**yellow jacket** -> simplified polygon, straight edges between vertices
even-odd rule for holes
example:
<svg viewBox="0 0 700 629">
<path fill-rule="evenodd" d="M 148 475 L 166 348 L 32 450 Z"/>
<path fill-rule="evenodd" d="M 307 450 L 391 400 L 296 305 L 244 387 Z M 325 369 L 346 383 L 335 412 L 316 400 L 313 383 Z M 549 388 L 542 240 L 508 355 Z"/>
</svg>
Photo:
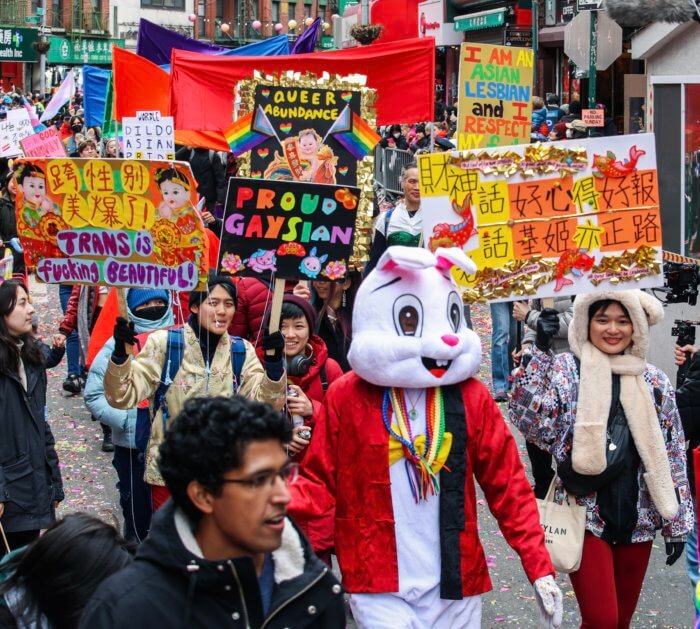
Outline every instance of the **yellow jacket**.
<svg viewBox="0 0 700 629">
<path fill-rule="evenodd" d="M 165 398 L 168 410 L 168 426 L 179 413 L 187 399 L 199 396 L 233 396 L 233 376 L 230 340 L 227 334 L 222 335 L 216 350 L 208 374 L 197 336 L 189 325 L 184 325 L 184 348 L 181 365 L 167 391 Z M 105 373 L 104 388 L 106 398 L 110 405 L 119 409 L 133 409 L 142 401 L 148 399 L 152 406 L 152 398 L 159 385 L 166 355 L 167 330 L 159 330 L 150 334 L 143 348 L 136 357 L 129 357 L 125 363 L 117 365 L 110 359 Z M 270 404 L 278 408 L 285 395 L 286 385 L 286 374 L 278 381 L 270 380 L 256 355 L 255 348 L 245 340 L 246 356 L 241 372 L 240 384 L 237 394 L 247 398 Z M 162 410 L 160 408 L 153 420 L 150 438 L 147 446 L 145 479 L 150 485 L 165 485 L 157 465 L 158 449 L 164 438 Z"/>
</svg>

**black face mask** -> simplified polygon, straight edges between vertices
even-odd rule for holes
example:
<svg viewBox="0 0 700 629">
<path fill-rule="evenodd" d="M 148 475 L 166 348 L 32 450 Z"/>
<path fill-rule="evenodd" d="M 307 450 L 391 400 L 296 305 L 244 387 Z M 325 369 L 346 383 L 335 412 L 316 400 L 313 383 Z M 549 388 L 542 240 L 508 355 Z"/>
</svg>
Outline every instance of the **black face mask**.
<svg viewBox="0 0 700 629">
<path fill-rule="evenodd" d="M 140 318 L 151 321 L 156 321 L 164 317 L 167 311 L 167 306 L 164 305 L 160 306 L 151 306 L 137 310 L 134 315 Z"/>
<path fill-rule="evenodd" d="M 82 125 L 73 125 L 71 128 L 74 133 L 79 133 L 82 129 Z"/>
</svg>

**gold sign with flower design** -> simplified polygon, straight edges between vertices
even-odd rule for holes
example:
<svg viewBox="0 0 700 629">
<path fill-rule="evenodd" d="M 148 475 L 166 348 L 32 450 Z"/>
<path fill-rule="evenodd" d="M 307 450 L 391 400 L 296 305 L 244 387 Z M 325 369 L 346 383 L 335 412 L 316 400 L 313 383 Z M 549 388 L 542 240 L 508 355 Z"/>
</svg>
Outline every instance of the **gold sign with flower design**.
<svg viewBox="0 0 700 629">
<path fill-rule="evenodd" d="M 205 281 L 208 267 L 207 242 L 202 221 L 194 206 L 196 199 L 196 184 L 188 163 L 113 159 L 18 159 L 15 174 L 17 184 L 16 209 L 18 232 L 28 266 L 36 270 L 37 279 L 46 283 L 91 284 L 119 287 L 150 287 L 186 291 L 192 290 Z"/>
<path fill-rule="evenodd" d="M 363 77 L 317 76 L 313 74 L 288 73 L 272 77 L 256 72 L 253 78 L 239 82 L 240 106 L 235 122 L 224 133 L 233 153 L 241 158 L 238 176 L 256 179 L 357 187 L 361 189 L 360 203 L 357 209 L 353 252 L 349 266 L 354 267 L 367 260 L 371 243 L 374 148 L 380 138 L 374 128 L 376 120 L 374 111 L 375 91 L 365 86 Z"/>
</svg>

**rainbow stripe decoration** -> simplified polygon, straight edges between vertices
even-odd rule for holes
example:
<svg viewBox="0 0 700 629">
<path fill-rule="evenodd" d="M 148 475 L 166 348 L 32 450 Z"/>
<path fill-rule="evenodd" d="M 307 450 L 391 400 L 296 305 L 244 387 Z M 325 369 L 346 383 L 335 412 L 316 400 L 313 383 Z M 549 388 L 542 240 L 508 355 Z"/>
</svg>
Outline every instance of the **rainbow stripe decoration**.
<svg viewBox="0 0 700 629">
<path fill-rule="evenodd" d="M 332 127 L 329 133 L 349 152 L 358 160 L 361 160 L 373 150 L 375 146 L 379 141 L 380 137 L 371 126 L 366 123 L 361 117 L 352 111 L 352 125 L 349 130 L 345 130 L 348 125 L 344 124 L 335 132 Z M 344 118 L 344 111 L 338 119 Z"/>
<path fill-rule="evenodd" d="M 231 149 L 232 153 L 237 156 L 251 150 L 271 136 L 275 135 L 274 130 L 270 124 L 269 120 L 261 108 L 254 113 L 250 113 L 240 117 L 229 127 L 224 132 L 224 136 Z"/>
</svg>

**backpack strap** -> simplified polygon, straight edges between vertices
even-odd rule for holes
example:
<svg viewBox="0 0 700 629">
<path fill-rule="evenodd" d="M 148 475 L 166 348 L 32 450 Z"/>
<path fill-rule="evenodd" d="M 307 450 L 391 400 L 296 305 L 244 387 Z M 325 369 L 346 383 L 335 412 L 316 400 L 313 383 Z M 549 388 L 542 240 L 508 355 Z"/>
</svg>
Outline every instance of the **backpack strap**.
<svg viewBox="0 0 700 629">
<path fill-rule="evenodd" d="M 391 217 L 395 208 L 391 208 L 385 213 L 384 224 L 385 229 L 384 230 L 384 235 L 385 239 L 388 239 L 388 230 Z"/>
<path fill-rule="evenodd" d="M 325 363 L 321 366 L 320 371 L 320 376 L 323 394 L 324 394 L 324 396 L 327 391 L 328 387 L 328 380 L 327 376 Z"/>
<path fill-rule="evenodd" d="M 164 432 L 167 424 L 168 412 L 165 397 L 170 386 L 181 365 L 184 352 L 184 333 L 182 328 L 174 328 L 167 331 L 166 352 L 160 382 L 154 395 L 153 412 L 154 417 L 159 409 L 162 409 L 163 424 Z"/>
<path fill-rule="evenodd" d="M 241 372 L 246 359 L 246 353 L 247 355 L 245 344 L 242 338 L 234 336 L 230 336 L 231 346 L 231 357 L 234 380 L 233 384 L 234 388 L 234 394 L 236 394 L 241 382 Z"/>
</svg>

